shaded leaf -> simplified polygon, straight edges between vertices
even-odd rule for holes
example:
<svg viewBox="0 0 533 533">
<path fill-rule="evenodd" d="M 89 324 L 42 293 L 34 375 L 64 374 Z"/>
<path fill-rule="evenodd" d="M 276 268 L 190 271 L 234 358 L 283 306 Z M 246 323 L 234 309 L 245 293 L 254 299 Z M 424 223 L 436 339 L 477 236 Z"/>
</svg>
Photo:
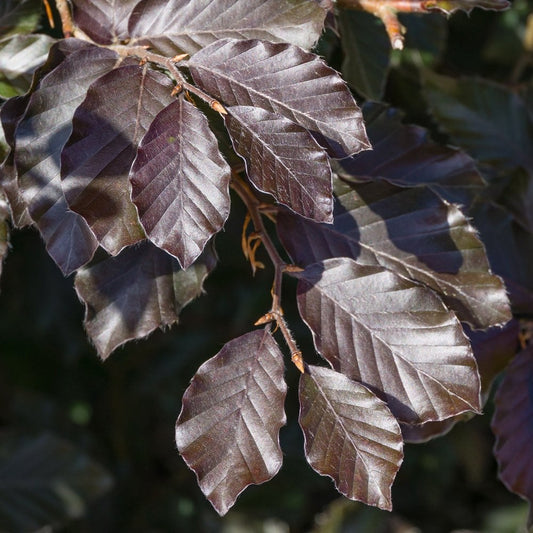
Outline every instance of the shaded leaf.
<svg viewBox="0 0 533 533">
<path fill-rule="evenodd" d="M 168 77 L 159 72 L 135 65 L 127 65 L 115 69 L 95 81 L 88 90 L 86 98 L 76 110 L 73 121 L 73 131 L 62 153 L 61 162 L 62 185 L 70 208 L 84 217 L 95 234 L 101 246 L 112 255 L 116 255 L 126 246 L 141 240 L 144 236 L 135 207 L 131 200 L 131 186 L 128 178 L 130 169 L 135 157 L 138 144 L 157 113 L 174 100 L 171 95 L 172 83 Z"/>
<path fill-rule="evenodd" d="M 89 261 L 97 248 L 97 242 L 94 235 L 83 218 L 68 209 L 61 185 L 60 170 L 60 155 L 72 131 L 72 119 L 75 109 L 82 102 L 91 83 L 114 67 L 118 57 L 115 52 L 91 45 L 71 54 L 65 60 L 44 78 L 31 96 L 25 114 L 16 131 L 16 153 L 15 160 L 19 176 L 19 185 L 22 196 L 45 241 L 48 252 L 66 276 Z"/>
<path fill-rule="evenodd" d="M 246 171 L 251 181 L 260 191 L 272 194 L 277 201 L 287 206 L 300 215 L 321 222 L 331 222 L 333 205 L 332 190 L 332 174 L 327 156 L 308 131 L 289 120 L 260 108 L 245 106 L 228 107 L 229 114 L 226 118 L 226 123 L 235 150 L 246 162 Z"/>
<path fill-rule="evenodd" d="M 533 455 L 531 449 L 531 444 L 533 437 L 533 345 L 519 353 L 510 364 L 495 398 L 495 410 L 491 425 L 492 430 L 496 437 L 494 453 L 499 465 L 499 477 L 510 491 L 518 494 L 529 501 L 531 506 L 533 502 Z M 532 527 L 531 514 L 529 527 Z"/>
<path fill-rule="evenodd" d="M 130 340 L 145 337 L 155 330 L 176 323 L 180 312 L 187 304 L 201 294 L 203 281 L 216 264 L 214 252 L 207 248 L 197 262 L 186 270 L 182 270 L 176 259 L 145 240 L 138 245 L 126 248 L 120 254 L 93 265 L 80 269 L 76 275 L 75 286 L 78 295 L 85 305 L 85 327 L 100 356 L 104 359 L 116 348 Z"/>
<path fill-rule="evenodd" d="M 7 254 L 9 245 L 9 227 L 8 223 L 9 215 L 9 209 L 6 196 L 0 187 L 0 277 L 2 273 L 3 262 Z"/>
<path fill-rule="evenodd" d="M 447 14 L 450 14 L 460 10 L 469 13 L 475 8 L 481 8 L 487 10 L 502 10 L 506 9 L 510 6 L 510 2 L 507 0 L 431 0 L 424 2 L 424 9 L 440 11 Z"/>
<path fill-rule="evenodd" d="M 384 402 L 364 386 L 333 370 L 310 365 L 306 372 L 301 375 L 299 388 L 300 404 L 299 422 L 305 437 L 305 451 L 307 460 L 316 471 L 333 479 L 337 490 L 347 497 L 388 510 L 392 509 L 390 489 L 403 459 L 403 443 L 398 423 Z"/>
<path fill-rule="evenodd" d="M 337 196 L 333 225 L 318 225 L 284 213 L 278 217 L 278 230 L 281 241 L 297 264 L 306 265 L 333 257 L 350 257 L 365 265 L 381 265 L 402 276 L 427 285 L 439 293 L 448 306 L 457 312 L 459 319 L 479 328 L 502 325 L 511 319 L 510 306 L 502 280 L 491 273 L 483 244 L 466 218 L 456 206 L 444 202 L 427 188 L 399 188 L 384 181 L 349 185 L 337 180 L 334 188 Z"/>
<path fill-rule="evenodd" d="M 105 469 L 80 450 L 68 442 L 49 434 L 44 434 L 31 440 L 19 440 L 12 453 L 0 460 L 0 530 L 5 531 L 34 531 L 52 525 L 56 526 L 59 522 L 82 516 L 86 511 L 89 503 L 111 489 L 112 479 Z M 6 438 L 0 444 L 6 446 Z"/>
<path fill-rule="evenodd" d="M 231 169 L 220 154 L 216 138 L 210 129 L 205 115 L 182 97 L 165 108 L 156 116 L 142 140 L 130 174 L 132 186 L 132 199 L 138 210 L 141 222 L 150 240 L 177 258 L 184 269 L 190 266 L 200 254 L 209 238 L 221 229 L 229 213 L 230 207 L 229 184 Z"/>
<path fill-rule="evenodd" d="M 369 387 L 386 401 L 394 415 L 400 420 L 411 424 L 444 419 L 466 411 L 478 411 L 480 407 L 479 376 L 470 345 L 455 315 L 447 310 L 438 296 L 431 290 L 400 277 L 392 272 L 376 266 L 361 266 L 350 258 L 327 259 L 309 267 L 299 276 L 298 291 L 298 305 L 301 316 L 312 331 L 317 350 L 337 371 Z"/>
<path fill-rule="evenodd" d="M 46 35 L 15 35 L 13 37 L 0 41 L 0 97 L 5 98 L 24 94 L 30 87 L 33 73 L 37 67 L 45 62 L 50 48 L 55 41 L 54 39 Z"/>
<path fill-rule="evenodd" d="M 0 35 L 5 37 L 19 33 L 30 33 L 36 29 L 40 19 L 42 4 L 40 0 L 2 0 L 0 7 Z"/>
<path fill-rule="evenodd" d="M 436 58 L 440 57 L 445 50 L 448 31 L 448 23 L 439 13 L 399 13 L 399 21 L 406 27 L 405 40 L 405 48 L 429 53 Z"/>
<path fill-rule="evenodd" d="M 267 329 L 250 332 L 227 343 L 218 354 L 204 363 L 193 378 L 183 397 L 183 406 L 176 425 L 176 441 L 178 449 L 189 467 L 196 473 L 200 488 L 221 516 L 225 514 L 242 491 L 251 484 L 261 484 L 272 478 L 280 469 L 283 457 L 279 443 L 279 431 L 286 421 L 284 410 L 286 387 L 283 377 L 284 369 L 283 356 L 271 333 Z"/>
<path fill-rule="evenodd" d="M 319 57 L 290 44 L 274 44 L 255 40 L 243 41 L 225 39 L 212 44 L 190 57 L 189 66 L 195 82 L 210 94 L 228 106 L 243 105 L 258 107 L 282 116 L 311 131 L 332 156 L 343 157 L 369 148 L 361 113 L 342 78 Z"/>
<path fill-rule="evenodd" d="M 192 2 L 185 0 L 140 0 L 129 22 L 129 31 L 133 41 L 146 44 L 167 56 L 173 56 L 180 53 L 192 54 L 218 40 L 227 38 L 246 39 L 261 39 L 274 42 L 288 42 L 309 49 L 316 43 L 322 31 L 326 12 L 314 2 L 306 0 L 196 0 Z"/>
</svg>

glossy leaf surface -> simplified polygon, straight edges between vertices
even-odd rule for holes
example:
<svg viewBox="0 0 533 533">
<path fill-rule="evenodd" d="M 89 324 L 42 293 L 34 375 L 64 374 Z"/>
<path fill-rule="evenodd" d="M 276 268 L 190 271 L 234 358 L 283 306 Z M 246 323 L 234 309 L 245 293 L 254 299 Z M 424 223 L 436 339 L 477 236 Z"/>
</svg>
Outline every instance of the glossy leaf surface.
<svg viewBox="0 0 533 533">
<path fill-rule="evenodd" d="M 301 315 L 312 331 L 317 350 L 337 371 L 369 387 L 386 401 L 394 415 L 400 420 L 411 424 L 444 419 L 466 411 L 478 411 L 480 407 L 480 384 L 476 363 L 469 343 L 456 316 L 447 309 L 433 291 L 403 278 L 381 267 L 363 266 L 348 258 L 326 260 L 312 265 L 299 275 L 298 292 L 298 307 Z"/>
<path fill-rule="evenodd" d="M 134 41 L 146 44 L 166 55 L 171 56 L 181 53 L 192 54 L 218 40 L 227 38 L 246 39 L 260 39 L 276 42 L 289 42 L 307 49 L 313 46 L 322 32 L 325 15 L 325 11 L 312 1 L 304 0 L 198 0 L 192 2 L 186 0 L 140 0 L 129 22 L 129 32 Z"/>
<path fill-rule="evenodd" d="M 230 205 L 229 188 L 230 168 L 220 154 L 216 138 L 210 129 L 205 115 L 183 97 L 163 109 L 155 118 L 141 142 L 130 175 L 133 202 L 137 207 L 142 225 L 149 239 L 178 259 L 183 268 L 188 268 L 200 254 L 209 238 L 221 229 L 229 213 Z"/>
<path fill-rule="evenodd" d="M 236 106 L 228 109 L 229 113 L 226 123 L 235 150 L 246 162 L 247 174 L 254 185 L 261 191 L 272 194 L 277 201 L 289 207 L 295 212 L 305 217 L 321 222 L 331 222 L 333 206 L 332 189 L 332 174 L 327 156 L 308 131 L 287 119 L 263 109 L 246 106 Z"/>
<path fill-rule="evenodd" d="M 189 65 L 194 81 L 210 94 L 228 106 L 243 105 L 258 107 L 282 116 L 311 131 L 332 156 L 343 157 L 369 148 L 361 113 L 342 78 L 319 57 L 290 44 L 274 44 L 257 40 L 241 41 L 226 39 L 212 44 L 191 57 Z"/>
<path fill-rule="evenodd" d="M 200 487 L 219 514 L 224 515 L 242 491 L 251 484 L 260 484 L 272 478 L 281 466 L 283 457 L 279 443 L 279 430 L 285 423 L 284 403 L 286 392 L 283 357 L 276 342 L 268 330 L 257 330 L 228 342 L 217 355 L 207 361 L 199 368 L 183 398 L 183 406 L 176 425 L 176 441 L 178 449 L 191 469 L 196 473 Z"/>
<path fill-rule="evenodd" d="M 212 251 L 208 248 L 199 260 L 186 270 L 182 270 L 176 259 L 147 241 L 126 249 L 118 255 L 91 266 L 80 269 L 75 277 L 75 287 L 79 297 L 85 303 L 85 327 L 100 356 L 104 359 L 117 347 L 130 340 L 145 337 L 157 328 L 171 325 L 177 322 L 180 311 L 191 301 L 201 294 L 203 281 L 215 265 L 216 261 Z"/>
<path fill-rule="evenodd" d="M 388 510 L 392 508 L 390 489 L 403 458 L 403 443 L 398 423 L 384 402 L 364 386 L 331 369 L 311 366 L 301 375 L 299 388 L 300 404 L 299 422 L 305 437 L 305 451 L 307 460 L 316 471 L 333 479 L 337 490 L 347 497 Z"/>
</svg>

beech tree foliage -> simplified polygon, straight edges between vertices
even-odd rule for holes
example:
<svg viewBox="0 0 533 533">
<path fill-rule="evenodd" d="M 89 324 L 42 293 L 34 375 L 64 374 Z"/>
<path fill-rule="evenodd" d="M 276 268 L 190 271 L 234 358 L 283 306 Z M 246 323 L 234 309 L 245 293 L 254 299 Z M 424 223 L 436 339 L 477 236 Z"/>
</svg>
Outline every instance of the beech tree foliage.
<svg viewBox="0 0 533 533">
<path fill-rule="evenodd" d="M 392 485 L 403 460 L 403 442 L 420 442 L 441 434 L 457 422 L 482 411 L 496 375 L 503 370 L 518 343 L 518 317 L 526 319 L 533 314 L 532 254 L 533 113 L 531 89 L 522 91 L 478 79 L 457 79 L 427 71 L 424 83 L 428 112 L 449 143 L 438 143 L 425 128 L 405 123 L 403 113 L 380 101 L 391 49 L 402 50 L 410 36 L 397 16 L 403 12 L 450 14 L 458 10 L 508 8 L 507 0 L 394 1 L 234 0 L 58 0 L 51 2 L 4 0 L 0 12 L 0 83 L 3 161 L 0 178 L 0 258 L 9 260 L 9 231 L 35 225 L 49 254 L 65 276 L 73 275 L 74 288 L 85 307 L 85 330 L 102 360 L 123 344 L 179 322 L 180 311 L 202 293 L 205 279 L 217 265 L 217 239 L 235 202 L 243 202 L 248 212 L 242 223 L 242 253 L 254 272 L 261 267 L 272 271 L 272 303 L 263 316 L 249 316 L 249 331 L 225 343 L 219 352 L 201 365 L 185 393 L 176 426 L 176 448 L 198 479 L 200 489 L 222 516 L 247 486 L 271 480 L 283 464 L 278 432 L 285 423 L 286 372 L 300 372 L 299 417 L 307 462 L 347 497 L 390 511 Z M 522 349 L 509 367 L 497 397 L 493 428 L 497 441 L 495 452 L 506 486 L 531 501 L 533 497 L 531 438 L 533 361 L 526 335 L 521 334 Z M 295 297 L 300 317 L 310 329 L 322 367 L 301 351 L 283 312 L 283 301 Z M 345 59 L 337 66 L 315 48 L 325 31 L 338 38 Z M 62 26 L 62 39 L 33 33 L 41 7 Z M 358 34 L 349 20 L 356 12 L 372 22 Z M 376 44 L 371 54 L 358 53 L 366 31 Z M 287 276 L 297 279 L 296 295 L 281 290 Z M 490 347 L 504 345 L 506 357 Z"/>
</svg>

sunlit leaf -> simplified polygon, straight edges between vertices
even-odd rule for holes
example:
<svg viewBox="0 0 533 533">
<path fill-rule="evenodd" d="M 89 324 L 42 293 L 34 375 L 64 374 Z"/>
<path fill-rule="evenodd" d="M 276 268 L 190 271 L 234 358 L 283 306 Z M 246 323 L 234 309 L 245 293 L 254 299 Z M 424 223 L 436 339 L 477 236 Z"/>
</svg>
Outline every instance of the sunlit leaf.
<svg viewBox="0 0 533 533">
<path fill-rule="evenodd" d="M 403 458 L 403 443 L 398 423 L 385 403 L 366 387 L 333 370 L 310 365 L 306 372 L 301 375 L 299 388 L 300 404 L 299 421 L 305 436 L 305 451 L 307 460 L 316 471 L 333 479 L 337 490 L 347 497 L 388 510 L 392 508 L 390 489 Z"/>
<path fill-rule="evenodd" d="M 325 152 L 316 142 L 308 131 L 289 120 L 260 108 L 244 106 L 228 107 L 229 114 L 226 123 L 235 149 L 247 163 L 246 169 L 251 181 L 259 190 L 272 194 L 277 201 L 287 206 L 300 215 L 321 222 L 331 222 L 333 205 L 332 190 L 332 177 L 328 159 Z"/>
<path fill-rule="evenodd" d="M 284 370 L 283 355 L 268 329 L 254 331 L 228 342 L 217 355 L 207 361 L 199 368 L 183 398 L 183 406 L 176 425 L 176 441 L 178 449 L 191 469 L 195 471 L 200 488 L 221 516 L 231 507 L 240 493 L 251 484 L 261 484 L 272 478 L 280 469 L 283 457 L 279 443 L 279 429 L 285 424 L 284 401 L 286 393 L 286 386 L 283 378 Z"/>
<path fill-rule="evenodd" d="M 290 44 L 274 44 L 257 40 L 241 41 L 226 39 L 214 43 L 195 54 L 188 63 L 195 82 L 210 94 L 228 106 L 239 105 L 259 107 L 282 116 L 311 131 L 332 156 L 343 157 L 369 148 L 361 113 L 342 78 L 319 57 Z"/>
<path fill-rule="evenodd" d="M 205 115 L 184 98 L 180 98 L 162 110 L 155 118 L 141 142 L 130 175 L 132 186 L 132 199 L 138 210 L 141 222 L 150 240 L 176 257 L 184 268 L 189 267 L 200 254 L 209 238 L 221 229 L 229 213 L 230 206 L 229 183 L 231 170 L 219 152 L 216 138 L 210 129 Z"/>
<path fill-rule="evenodd" d="M 424 8 L 431 11 L 432 10 L 440 11 L 447 14 L 450 14 L 460 10 L 469 13 L 475 8 L 481 8 L 487 10 L 502 10 L 506 9 L 510 6 L 510 2 L 507 0 L 428 0 L 424 2 Z"/>
<path fill-rule="evenodd" d="M 478 411 L 480 407 L 480 385 L 477 367 L 470 345 L 455 315 L 448 310 L 432 290 L 414 283 L 380 267 L 360 265 L 348 258 L 338 258 L 316 263 L 298 275 L 298 305 L 300 314 L 312 331 L 317 350 L 337 371 L 369 387 L 387 402 L 394 415 L 400 420 L 411 424 L 444 419 L 466 411 Z"/>
<path fill-rule="evenodd" d="M 171 95 L 172 84 L 169 78 L 162 73 L 136 65 L 127 65 L 113 70 L 92 84 L 83 103 L 77 108 L 73 121 L 73 131 L 61 155 L 61 171 L 65 195 L 70 208 L 84 217 L 95 234 L 101 246 L 114 256 L 126 246 L 141 240 L 144 236 L 135 207 L 131 200 L 131 186 L 128 178 L 130 169 L 135 157 L 138 144 L 157 113 L 174 100 Z"/>
<path fill-rule="evenodd" d="M 42 4 L 41 0 L 3 0 L 0 4 L 0 35 L 4 37 L 19 33 L 30 33 L 35 30 L 39 22 Z"/>
<path fill-rule="evenodd" d="M 197 0 L 193 2 L 185 0 L 140 0 L 129 22 L 129 31 L 134 43 L 138 42 L 149 45 L 165 55 L 173 56 L 179 53 L 187 53 L 192 54 L 218 40 L 227 38 L 246 39 L 261 39 L 274 42 L 288 42 L 309 49 L 315 44 L 322 31 L 326 12 L 313 1 L 303 0 Z"/>
<path fill-rule="evenodd" d="M 201 294 L 203 281 L 214 267 L 216 260 L 213 252 L 208 247 L 198 261 L 186 270 L 182 270 L 177 260 L 147 241 L 127 248 L 118 255 L 79 270 L 75 279 L 75 286 L 79 297 L 86 304 L 85 327 L 100 356 L 105 359 L 114 349 L 130 340 L 145 337 L 156 329 L 171 325 L 177 322 L 180 311 L 191 301 Z"/>
</svg>

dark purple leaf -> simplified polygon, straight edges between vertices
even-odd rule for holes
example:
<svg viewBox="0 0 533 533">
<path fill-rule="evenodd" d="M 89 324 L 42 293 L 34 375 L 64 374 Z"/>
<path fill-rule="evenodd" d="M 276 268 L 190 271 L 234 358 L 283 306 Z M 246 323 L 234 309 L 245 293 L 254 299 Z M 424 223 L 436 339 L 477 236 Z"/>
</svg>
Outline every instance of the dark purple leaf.
<svg viewBox="0 0 533 533">
<path fill-rule="evenodd" d="M 293 45 L 285 44 L 274 44 L 257 40 L 241 41 L 226 39 L 214 43 L 192 56 L 189 62 L 191 73 L 196 83 L 213 96 L 228 106 L 250 106 L 259 107 L 282 116 L 311 131 L 332 156 L 343 157 L 370 148 L 366 135 L 361 112 L 342 78 L 320 58 Z"/>
<path fill-rule="evenodd" d="M 135 9 L 129 23 L 129 30 L 133 43 L 144 43 L 168 56 L 184 53 L 192 54 L 218 40 L 226 38 L 247 39 L 261 39 L 274 42 L 288 42 L 309 49 L 315 44 L 322 32 L 326 12 L 315 3 L 307 0 L 197 0 L 193 2 L 186 0 L 141 0 Z"/>
<path fill-rule="evenodd" d="M 107 358 L 114 349 L 130 340 L 145 337 L 156 329 L 171 325 L 177 322 L 180 311 L 191 301 L 201 294 L 203 281 L 216 264 L 214 252 L 207 248 L 197 262 L 186 270 L 182 270 L 176 259 L 147 241 L 127 248 L 118 255 L 91 266 L 82 268 L 76 275 L 75 286 L 79 297 L 85 304 L 85 326 L 88 334 L 103 359 Z"/>
<path fill-rule="evenodd" d="M 533 504 L 533 456 L 531 443 L 533 439 L 533 345 L 531 344 L 516 356 L 507 369 L 504 379 L 495 397 L 495 410 L 491 425 L 496 438 L 494 453 L 499 465 L 499 477 L 510 491 L 518 494 Z M 532 515 L 528 526 L 532 526 Z"/>
<path fill-rule="evenodd" d="M 210 129 L 205 115 L 194 106 L 183 98 L 179 98 L 161 111 L 155 118 L 141 142 L 130 175 L 132 186 L 132 199 L 138 210 L 141 222 L 150 240 L 176 257 L 184 268 L 189 267 L 200 254 L 209 238 L 221 229 L 229 213 L 230 207 L 229 184 L 231 169 L 220 154 L 216 138 Z"/>
<path fill-rule="evenodd" d="M 92 84 L 85 99 L 75 112 L 73 123 L 73 132 L 64 149 L 61 158 L 61 170 L 65 195 L 70 208 L 80 214 L 86 219 L 102 247 L 115 256 L 126 246 L 141 240 L 144 236 L 135 207 L 131 200 L 131 186 L 128 178 L 130 169 L 135 157 L 138 144 L 157 113 L 172 102 L 172 83 L 168 77 L 159 72 L 135 65 L 129 65 L 115 69 Z"/>
<path fill-rule="evenodd" d="M 449 311 L 433 291 L 377 266 L 361 266 L 351 259 L 339 258 L 312 265 L 299 275 L 298 304 L 300 314 L 312 331 L 317 350 L 337 371 L 369 387 L 388 402 L 389 408 L 400 421 L 412 424 L 445 419 L 466 411 L 478 411 L 480 407 L 480 385 L 477 367 L 470 345 L 455 315 Z"/>
<path fill-rule="evenodd" d="M 347 497 L 391 511 L 391 486 L 403 459 L 403 443 L 398 423 L 385 403 L 366 387 L 330 369 L 310 365 L 301 377 L 299 386 L 300 408 L 299 421 L 305 436 L 305 451 L 307 460 L 316 471 L 333 479 L 337 490 Z"/>
<path fill-rule="evenodd" d="M 68 209 L 61 185 L 60 172 L 60 154 L 72 131 L 72 119 L 75 109 L 83 100 L 90 83 L 112 69 L 118 58 L 116 52 L 92 46 L 70 54 L 63 62 L 44 78 L 31 96 L 24 119 L 20 123 L 16 131 L 16 165 L 19 176 L 19 186 L 24 200 L 45 241 L 49 253 L 64 273 L 69 274 L 90 260 L 97 247 L 97 241 L 84 219 Z"/>
<path fill-rule="evenodd" d="M 196 473 L 200 488 L 220 515 L 224 515 L 233 504 L 240 493 L 251 484 L 261 484 L 272 478 L 280 469 L 283 457 L 279 443 L 279 431 L 286 421 L 284 410 L 286 387 L 283 377 L 284 371 L 283 355 L 269 330 L 265 329 L 248 333 L 227 343 L 218 354 L 204 363 L 193 378 L 183 397 L 183 406 L 176 425 L 176 441 L 178 449 L 189 467 Z"/>
<path fill-rule="evenodd" d="M 327 155 L 307 130 L 285 118 L 257 107 L 238 106 L 229 108 L 226 123 L 235 150 L 246 162 L 247 174 L 254 185 L 261 191 L 272 194 L 277 201 L 287 206 L 300 215 L 321 222 L 332 222 L 333 199 L 332 194 L 332 175 Z"/>
<path fill-rule="evenodd" d="M 336 202 L 333 225 L 319 225 L 285 213 L 278 217 L 278 232 L 282 242 L 295 262 L 303 266 L 332 257 L 350 257 L 365 265 L 381 265 L 404 277 L 423 283 L 438 292 L 446 303 L 457 313 L 459 318 L 479 329 L 506 323 L 511 317 L 508 299 L 501 279 L 491 273 L 483 244 L 466 218 L 456 206 L 444 202 L 428 188 L 398 188 L 382 180 L 350 186 L 340 181 L 335 182 Z"/>
</svg>

